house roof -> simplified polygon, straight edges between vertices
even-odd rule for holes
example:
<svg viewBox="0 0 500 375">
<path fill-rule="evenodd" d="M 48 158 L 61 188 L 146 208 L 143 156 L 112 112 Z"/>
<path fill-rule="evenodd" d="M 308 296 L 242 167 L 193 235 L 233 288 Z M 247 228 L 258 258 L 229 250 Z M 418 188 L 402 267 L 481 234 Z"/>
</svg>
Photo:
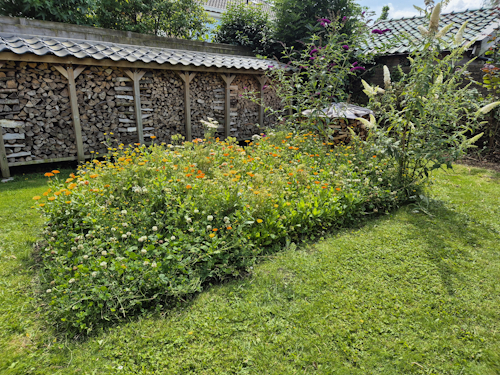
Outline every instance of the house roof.
<svg viewBox="0 0 500 375">
<path fill-rule="evenodd" d="M 484 8 L 459 12 L 454 12 L 441 15 L 439 29 L 444 27 L 451 23 L 455 25 L 447 32 L 448 38 L 453 37 L 465 21 L 469 21 L 464 33 L 464 43 L 472 41 L 482 41 L 488 38 L 491 33 L 500 26 L 500 8 Z M 418 26 L 428 27 L 429 21 L 427 17 L 423 16 L 379 21 L 372 28 L 381 30 L 390 29 L 390 31 L 383 34 L 373 34 L 373 38 L 368 43 L 368 51 L 373 50 L 374 47 L 383 47 L 384 44 L 396 42 L 396 45 L 391 47 L 382 54 L 386 55 L 401 54 L 406 54 L 410 52 L 409 42 L 406 40 L 397 41 L 397 36 L 407 32 L 410 36 L 418 39 L 422 37 L 418 29 Z"/>
<path fill-rule="evenodd" d="M 220 14 L 221 13 L 225 12 L 230 4 L 244 3 L 253 4 L 251 5 L 260 4 L 263 10 L 269 13 L 273 13 L 271 7 L 266 1 L 260 0 L 207 0 L 202 4 L 208 8 L 214 8 L 220 10 Z"/>
<path fill-rule="evenodd" d="M 248 70 L 268 70 L 269 61 L 253 57 L 195 51 L 139 45 L 123 44 L 108 42 L 44 36 L 22 35 L 18 36 L 10 34 L 0 33 L 0 53 L 9 52 L 19 55 L 29 54 L 38 56 L 53 55 L 57 57 L 73 57 L 81 60 L 89 58 L 96 60 L 109 60 L 110 63 L 122 61 L 130 63 L 153 63 L 170 66 L 176 66 L 237 69 Z"/>
</svg>

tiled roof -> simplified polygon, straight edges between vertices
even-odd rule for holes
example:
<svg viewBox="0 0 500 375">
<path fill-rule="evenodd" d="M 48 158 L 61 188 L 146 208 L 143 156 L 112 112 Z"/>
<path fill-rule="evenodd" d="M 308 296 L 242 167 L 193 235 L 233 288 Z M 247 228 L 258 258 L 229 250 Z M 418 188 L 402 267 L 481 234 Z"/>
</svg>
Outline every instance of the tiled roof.
<svg viewBox="0 0 500 375">
<path fill-rule="evenodd" d="M 203 3 L 203 5 L 209 7 L 219 9 L 223 12 L 226 11 L 226 10 L 231 3 L 247 3 L 250 5 L 256 4 L 260 4 L 261 5 L 263 10 L 269 13 L 271 13 L 272 12 L 271 7 L 267 2 L 260 0 L 246 0 L 207 0 L 207 1 Z"/>
<path fill-rule="evenodd" d="M 469 20 L 464 35 L 464 43 L 471 41 L 480 41 L 484 39 L 496 29 L 500 24 L 500 8 L 481 8 L 483 9 L 469 10 L 461 12 L 442 14 L 440 19 L 439 30 L 451 23 L 455 24 L 446 35 L 453 37 L 464 22 Z M 394 19 L 381 21 L 375 24 L 373 28 L 381 30 L 389 29 L 392 30 L 381 35 L 373 34 L 373 40 L 368 42 L 368 50 L 370 50 L 375 46 L 381 46 L 385 43 L 392 43 L 397 36 L 405 32 L 411 36 L 418 39 L 422 37 L 417 27 L 421 25 L 427 29 L 429 22 L 428 18 L 424 16 L 415 16 L 411 18 Z M 395 46 L 383 53 L 387 55 L 396 54 L 404 54 L 409 52 L 409 45 L 408 41 L 405 40 L 397 42 Z"/>
<path fill-rule="evenodd" d="M 121 61 L 165 64 L 204 67 L 229 68 L 259 70 L 268 70 L 269 61 L 252 57 L 211 53 L 166 48 L 121 44 L 108 42 L 36 36 L 24 35 L 20 36 L 8 35 L 0 33 L 0 52 L 12 52 L 16 54 L 54 55 L 60 57 L 92 58 L 98 60 L 109 59 L 113 61 Z"/>
</svg>

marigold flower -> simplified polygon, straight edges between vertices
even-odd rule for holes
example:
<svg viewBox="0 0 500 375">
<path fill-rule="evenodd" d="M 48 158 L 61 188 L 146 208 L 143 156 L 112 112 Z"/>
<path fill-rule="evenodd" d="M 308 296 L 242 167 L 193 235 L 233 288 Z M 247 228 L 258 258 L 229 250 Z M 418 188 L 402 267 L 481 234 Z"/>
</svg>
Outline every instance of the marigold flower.
<svg viewBox="0 0 500 375">
<path fill-rule="evenodd" d="M 52 197 L 49 197 L 48 200 L 50 201 L 54 201 L 56 199 L 53 195 Z"/>
<path fill-rule="evenodd" d="M 64 203 L 69 204 L 71 203 L 71 201 L 67 201 Z"/>
<path fill-rule="evenodd" d="M 43 204 L 39 204 L 39 207 L 44 207 L 46 205 L 42 203 Z"/>
<path fill-rule="evenodd" d="M 152 139 L 156 139 L 157 137 L 153 135 L 149 137 Z"/>
<path fill-rule="evenodd" d="M 31 199 L 35 200 L 39 200 L 42 198 L 40 196 L 36 196 Z"/>
<path fill-rule="evenodd" d="M 217 232 L 218 230 L 218 228 L 216 228 L 212 229 L 213 232 Z"/>
<path fill-rule="evenodd" d="M 208 236 L 211 238 L 215 237 L 215 233 L 212 233 Z"/>
<path fill-rule="evenodd" d="M 231 230 L 232 228 L 233 227 L 229 226 L 225 228 L 228 230 Z"/>
<path fill-rule="evenodd" d="M 339 187 L 335 189 L 338 191 L 341 191 L 341 188 Z"/>
<path fill-rule="evenodd" d="M 92 178 L 97 178 L 98 176 L 98 174 L 93 174 L 88 177 Z"/>
<path fill-rule="evenodd" d="M 61 172 L 57 170 L 52 170 L 52 173 L 57 174 Z"/>
<path fill-rule="evenodd" d="M 49 177 L 55 176 L 53 175 L 55 174 L 48 172 L 44 174 L 44 176 Z"/>
<path fill-rule="evenodd" d="M 256 223 L 260 223 L 259 224 L 263 222 L 263 221 L 264 220 L 260 219 L 255 220 L 258 222 Z"/>
<path fill-rule="evenodd" d="M 190 189 L 193 187 L 191 185 L 187 185 L 186 188 L 186 189 Z"/>
<path fill-rule="evenodd" d="M 43 195 L 44 196 L 48 196 L 48 192 L 44 192 Z"/>
</svg>

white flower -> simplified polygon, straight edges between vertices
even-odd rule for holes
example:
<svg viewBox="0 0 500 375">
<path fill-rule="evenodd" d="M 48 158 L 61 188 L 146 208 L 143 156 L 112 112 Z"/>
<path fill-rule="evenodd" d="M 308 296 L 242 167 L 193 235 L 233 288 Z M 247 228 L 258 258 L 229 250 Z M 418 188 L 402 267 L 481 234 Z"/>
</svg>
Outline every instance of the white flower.
<svg viewBox="0 0 500 375">
<path fill-rule="evenodd" d="M 214 217 L 212 215 L 208 215 L 207 218 L 208 221 L 213 221 Z"/>
<path fill-rule="evenodd" d="M 154 261 L 151 265 L 152 268 L 156 268 L 157 267 L 157 263 L 155 262 Z"/>
<path fill-rule="evenodd" d="M 384 180 L 382 178 L 378 178 L 378 181 L 381 182 Z"/>
<path fill-rule="evenodd" d="M 87 260 L 88 259 L 88 255 L 84 255 L 83 258 L 83 259 Z"/>
<path fill-rule="evenodd" d="M 223 220 L 224 220 L 225 223 L 229 223 L 230 221 L 229 217 L 225 216 Z"/>
<path fill-rule="evenodd" d="M 133 234 L 130 232 L 125 233 L 128 235 L 126 236 L 130 236 Z"/>
<path fill-rule="evenodd" d="M 460 28 L 454 38 L 454 43 L 456 46 L 460 46 L 462 44 L 463 40 L 463 35 L 468 22 L 469 21 L 465 21 Z"/>
<path fill-rule="evenodd" d="M 68 281 L 70 284 L 75 282 L 76 280 L 73 278 Z"/>
<path fill-rule="evenodd" d="M 50 293 L 53 291 L 51 289 L 47 289 L 46 292 L 46 293 Z"/>
<path fill-rule="evenodd" d="M 104 261 L 100 263 L 100 265 L 101 267 L 106 268 L 107 266 L 107 262 Z"/>
<path fill-rule="evenodd" d="M 384 79 L 384 83 L 385 89 L 390 89 L 391 87 L 391 80 L 389 68 L 385 65 L 383 67 Z"/>
<path fill-rule="evenodd" d="M 261 136 L 256 134 L 252 136 L 252 140 L 256 141 L 257 140 L 261 139 Z"/>
<path fill-rule="evenodd" d="M 80 250 L 81 250 L 85 247 L 81 244 L 80 244 L 76 247 Z"/>
<path fill-rule="evenodd" d="M 437 3 L 433 9 L 430 19 L 429 27 L 429 31 L 433 32 L 437 32 L 439 25 L 440 14 L 441 8 L 441 3 Z"/>
<path fill-rule="evenodd" d="M 158 227 L 157 226 L 153 226 L 152 229 L 153 231 L 157 231 L 158 229 Z"/>
<path fill-rule="evenodd" d="M 149 263 L 149 261 L 145 261 L 144 260 L 143 265 L 148 265 Z"/>
<path fill-rule="evenodd" d="M 116 228 L 112 227 L 111 230 L 112 231 L 114 232 L 115 230 L 116 232 Z"/>
<path fill-rule="evenodd" d="M 96 277 L 98 274 L 99 273 L 95 271 L 94 272 L 93 271 L 91 275 L 93 276 L 91 277 Z M 102 262 L 101 265 L 102 267 Z"/>
<path fill-rule="evenodd" d="M 192 219 L 190 217 L 186 216 L 185 215 L 185 219 L 187 223 L 191 223 L 192 221 Z"/>
<path fill-rule="evenodd" d="M 171 239 L 172 241 L 176 239 L 176 237 L 175 236 L 171 236 Z"/>
<path fill-rule="evenodd" d="M 494 102 L 487 105 L 481 108 L 477 113 L 477 115 L 483 114 L 487 114 L 488 113 L 493 109 L 499 105 L 500 105 L 500 101 L 496 102 Z"/>
<path fill-rule="evenodd" d="M 122 224 L 123 227 L 127 227 L 129 225 L 126 223 L 122 223 Z"/>
<path fill-rule="evenodd" d="M 194 228 L 192 227 L 188 229 L 190 233 L 191 232 L 194 232 Z"/>
<path fill-rule="evenodd" d="M 123 210 L 122 209 L 121 214 L 126 215 L 127 214 L 127 210 Z"/>
<path fill-rule="evenodd" d="M 200 210 L 196 209 L 195 208 L 194 213 L 199 213 L 199 211 Z"/>
<path fill-rule="evenodd" d="M 146 249 L 142 249 L 141 252 L 142 254 L 146 254 L 147 252 L 147 250 Z"/>
<path fill-rule="evenodd" d="M 124 239 L 128 238 L 127 237 L 127 234 L 123 234 L 122 237 Z"/>
<path fill-rule="evenodd" d="M 207 227 L 207 230 L 211 230 L 212 228 L 211 224 L 210 226 L 209 224 Z"/>
<path fill-rule="evenodd" d="M 123 366 L 118 366 L 117 368 L 118 370 L 122 370 L 123 368 Z"/>
<path fill-rule="evenodd" d="M 104 256 L 108 255 L 107 254 L 107 251 L 103 251 L 100 253 Z"/>
<path fill-rule="evenodd" d="M 139 242 L 143 242 L 147 240 L 147 237 L 145 236 L 143 236 L 138 239 Z"/>
</svg>

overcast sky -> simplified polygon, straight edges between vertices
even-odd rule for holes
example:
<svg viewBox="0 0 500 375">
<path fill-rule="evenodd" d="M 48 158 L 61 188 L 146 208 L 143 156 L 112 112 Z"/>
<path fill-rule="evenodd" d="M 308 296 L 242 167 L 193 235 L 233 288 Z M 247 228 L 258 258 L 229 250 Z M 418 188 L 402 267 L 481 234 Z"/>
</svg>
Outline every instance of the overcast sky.
<svg viewBox="0 0 500 375">
<path fill-rule="evenodd" d="M 415 15 L 419 15 L 418 11 L 412 6 L 414 4 L 424 9 L 424 1 L 422 0 L 357 0 L 361 5 L 369 7 L 371 10 L 376 12 L 376 18 L 380 15 L 382 7 L 385 5 L 389 5 L 390 9 L 389 14 L 389 18 L 395 18 L 410 17 Z M 458 12 L 459 11 L 463 11 L 467 9 L 477 9 L 481 7 L 483 0 L 451 0 L 448 6 L 444 9 L 443 13 L 448 13 L 452 11 Z"/>
</svg>

